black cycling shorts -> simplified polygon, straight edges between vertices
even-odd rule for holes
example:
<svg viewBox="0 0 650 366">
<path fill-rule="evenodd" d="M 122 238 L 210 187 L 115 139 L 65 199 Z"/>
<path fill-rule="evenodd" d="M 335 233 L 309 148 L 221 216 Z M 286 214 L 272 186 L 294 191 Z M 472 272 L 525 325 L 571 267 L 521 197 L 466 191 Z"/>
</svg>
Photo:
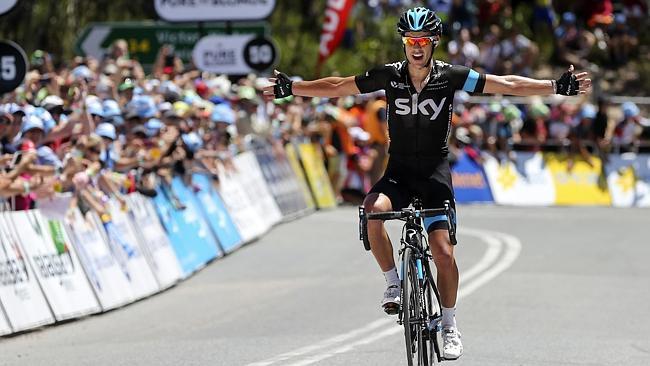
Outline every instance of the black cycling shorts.
<svg viewBox="0 0 650 366">
<path fill-rule="evenodd" d="M 447 199 L 452 205 L 452 223 L 456 225 L 455 205 L 449 164 L 445 158 L 433 160 L 415 162 L 390 156 L 384 176 L 370 189 L 369 193 L 382 193 L 390 199 L 393 210 L 399 210 L 409 205 L 414 197 L 419 197 L 425 209 L 431 209 L 444 208 L 444 203 Z M 440 229 L 448 230 L 447 218 L 444 214 L 424 219 L 424 225 L 428 233 Z"/>
</svg>

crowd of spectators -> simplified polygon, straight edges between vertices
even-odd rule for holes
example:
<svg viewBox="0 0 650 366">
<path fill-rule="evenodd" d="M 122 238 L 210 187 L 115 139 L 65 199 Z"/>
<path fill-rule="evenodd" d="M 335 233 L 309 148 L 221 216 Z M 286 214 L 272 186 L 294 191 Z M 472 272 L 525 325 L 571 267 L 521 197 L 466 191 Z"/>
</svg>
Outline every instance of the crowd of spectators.
<svg viewBox="0 0 650 366">
<path fill-rule="evenodd" d="M 574 64 L 576 68 L 594 71 L 602 68 L 614 71 L 611 78 L 616 79 L 618 70 L 632 59 L 650 55 L 648 36 L 642 31 L 648 28 L 648 3 L 644 0 L 583 0 L 564 2 L 549 0 L 528 1 L 516 0 L 433 0 L 423 1 L 401 0 L 375 0 L 369 2 L 375 16 L 380 17 L 386 14 L 398 14 L 404 6 L 424 5 L 437 11 L 443 19 L 447 55 L 442 54 L 438 57 L 447 57 L 450 61 L 490 73 L 503 74 L 536 75 L 536 71 L 549 63 L 563 69 L 569 64 Z"/>
<path fill-rule="evenodd" d="M 0 98 L 0 195 L 5 206 L 15 209 L 35 208 L 37 200 L 62 192 L 74 192 L 82 207 L 104 213 L 108 196 L 122 200 L 123 194 L 136 191 L 149 196 L 157 195 L 156 185 L 181 210 L 184 206 L 168 184 L 174 175 L 188 176 L 187 172 L 204 171 L 218 180 L 217 161 L 229 166 L 230 158 L 247 148 L 247 136 L 256 135 L 270 143 L 311 142 L 321 150 L 335 192 L 338 198 L 357 203 L 382 174 L 387 155 L 386 101 L 382 93 L 335 99 L 297 97 L 265 103 L 260 91 L 269 81 L 252 75 L 236 80 L 201 72 L 185 64 L 164 46 L 149 76 L 140 64 L 129 57 L 126 41 L 116 41 L 102 60 L 78 57 L 55 68 L 49 53 L 38 50 L 29 55 L 31 68 L 22 87 Z M 601 93 L 597 101 L 555 98 L 481 99 L 460 91 L 456 94 L 450 160 L 454 160 L 462 150 L 481 163 L 482 151 L 503 159 L 512 158 L 515 150 L 537 151 L 550 150 L 581 154 L 588 162 L 593 153 L 606 160 L 609 152 L 650 151 L 650 121 L 637 105 L 628 101 L 620 105 Z M 607 57 L 607 67 L 625 64 L 638 52 L 637 28 L 646 22 L 647 7 L 641 1 L 576 1 L 570 5 L 537 0 L 527 21 L 536 36 L 541 32 L 551 32 L 558 64 L 589 68 L 598 49 Z M 447 15 L 449 42 L 445 45 L 451 62 L 498 74 L 510 73 L 530 75 L 541 51 L 537 44 L 515 29 L 512 19 L 527 2 L 500 0 L 429 1 L 429 6 Z M 408 1 L 368 1 L 378 14 L 399 9 Z"/>
<path fill-rule="evenodd" d="M 0 194 L 5 205 L 15 209 L 35 208 L 36 201 L 60 192 L 75 192 L 82 207 L 103 213 L 108 196 L 122 200 L 123 194 L 136 191 L 149 196 L 157 195 L 155 188 L 160 183 L 163 192 L 180 210 L 185 206 L 176 197 L 169 183 L 174 175 L 188 176 L 187 172 L 203 171 L 218 179 L 217 160 L 229 167 L 230 158 L 247 148 L 248 136 L 253 135 L 272 143 L 311 142 L 321 149 L 330 179 L 338 198 L 357 203 L 383 172 L 388 144 L 385 96 L 381 93 L 334 99 L 293 97 L 266 103 L 261 97 L 261 89 L 269 81 L 251 75 L 233 82 L 228 77 L 211 75 L 184 66 L 179 59 L 169 59 L 169 50 L 164 46 L 151 74 L 146 76 L 139 62 L 130 59 L 124 41 L 117 41 L 103 60 L 77 57 L 67 66 L 55 68 L 48 53 L 38 50 L 31 55 L 31 69 L 23 85 L 0 99 L 0 166 Z M 595 106 L 587 100 L 567 102 L 563 99 L 479 99 L 461 91 L 456 94 L 451 144 L 452 162 L 462 150 L 480 162 L 481 150 L 503 159 L 511 158 L 514 149 L 531 151 L 560 150 L 590 156 L 590 152 L 606 157 L 607 152 L 648 150 L 650 141 L 650 122 L 633 102 L 614 106 L 602 97 Z"/>
</svg>

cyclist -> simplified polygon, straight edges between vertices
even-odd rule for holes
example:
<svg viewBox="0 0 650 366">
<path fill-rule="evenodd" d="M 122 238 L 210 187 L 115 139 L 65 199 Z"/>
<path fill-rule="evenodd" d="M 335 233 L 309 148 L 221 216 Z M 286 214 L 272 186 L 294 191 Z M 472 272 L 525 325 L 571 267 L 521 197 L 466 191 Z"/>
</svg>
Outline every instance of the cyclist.
<svg viewBox="0 0 650 366">
<path fill-rule="evenodd" d="M 433 53 L 440 41 L 442 26 L 440 18 L 432 11 L 422 7 L 406 10 L 398 21 L 397 28 L 402 40 L 406 60 L 374 68 L 361 75 L 345 77 L 328 77 L 311 81 L 292 81 L 286 74 L 276 71 L 271 85 L 263 90 L 267 98 L 282 98 L 292 95 L 315 97 L 339 97 L 385 89 L 388 105 L 389 161 L 384 175 L 372 188 L 364 201 L 366 212 L 382 212 L 403 209 L 415 195 L 421 199 L 425 208 L 441 208 L 445 200 L 454 201 L 450 169 L 447 159 L 454 95 L 457 89 L 471 93 L 502 94 L 523 96 L 556 94 L 567 95 L 585 94 L 592 84 L 586 72 L 573 74 L 573 65 L 557 80 L 540 80 L 512 75 L 502 76 L 479 73 L 465 66 L 452 65 L 433 59 Z M 454 249 L 449 239 L 446 217 L 427 218 L 424 222 L 437 272 L 442 305 L 443 355 L 446 359 L 457 359 L 462 353 L 461 335 L 456 325 L 455 313 L 458 285 L 458 270 L 454 256 Z M 383 309 L 390 314 L 396 314 L 399 308 L 401 289 L 393 255 L 393 249 L 382 221 L 372 220 L 367 223 L 371 250 L 386 278 L 387 286 L 382 302 Z"/>
</svg>

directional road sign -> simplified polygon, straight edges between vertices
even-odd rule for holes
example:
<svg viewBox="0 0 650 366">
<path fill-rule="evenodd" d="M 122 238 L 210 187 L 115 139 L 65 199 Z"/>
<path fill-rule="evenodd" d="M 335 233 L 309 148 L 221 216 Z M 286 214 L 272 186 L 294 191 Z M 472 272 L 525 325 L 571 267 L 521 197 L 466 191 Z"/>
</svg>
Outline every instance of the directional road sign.
<svg viewBox="0 0 650 366">
<path fill-rule="evenodd" d="M 109 22 L 90 24 L 81 34 L 76 44 L 76 49 L 79 54 L 92 56 L 100 58 L 105 54 L 112 43 L 118 39 L 126 39 L 131 57 L 138 60 L 144 65 L 152 65 L 155 61 L 159 48 L 166 43 L 173 46 L 176 54 L 185 62 L 192 60 L 192 51 L 196 43 L 204 36 L 212 34 L 225 34 L 229 31 L 233 34 L 243 34 L 263 36 L 269 33 L 268 23 L 262 22 L 243 22 L 232 25 L 230 29 L 223 23 L 204 23 L 201 28 L 196 24 L 174 24 L 155 22 Z"/>
</svg>

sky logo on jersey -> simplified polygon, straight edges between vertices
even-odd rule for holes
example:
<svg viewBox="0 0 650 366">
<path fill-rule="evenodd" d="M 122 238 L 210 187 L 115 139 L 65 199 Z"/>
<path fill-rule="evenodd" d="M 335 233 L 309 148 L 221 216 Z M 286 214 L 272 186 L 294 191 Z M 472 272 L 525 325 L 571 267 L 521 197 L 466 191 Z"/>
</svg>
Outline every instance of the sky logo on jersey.
<svg viewBox="0 0 650 366">
<path fill-rule="evenodd" d="M 438 104 L 432 99 L 426 99 L 418 104 L 417 95 L 412 95 L 411 100 L 407 98 L 398 98 L 395 100 L 396 112 L 399 115 L 417 114 L 419 112 L 424 115 L 431 115 L 430 120 L 436 119 L 441 111 L 446 100 L 445 96 Z"/>
</svg>

